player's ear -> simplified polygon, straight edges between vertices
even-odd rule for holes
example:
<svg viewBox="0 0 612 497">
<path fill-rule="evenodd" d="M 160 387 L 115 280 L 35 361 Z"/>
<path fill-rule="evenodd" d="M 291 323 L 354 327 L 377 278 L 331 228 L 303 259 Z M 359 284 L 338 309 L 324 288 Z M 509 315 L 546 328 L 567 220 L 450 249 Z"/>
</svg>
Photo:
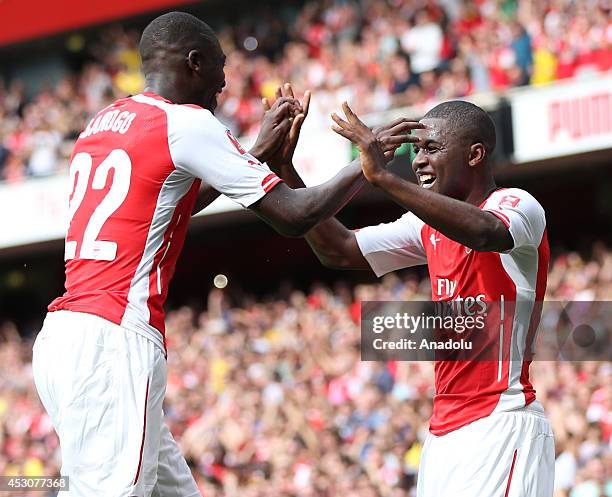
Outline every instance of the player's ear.
<svg viewBox="0 0 612 497">
<path fill-rule="evenodd" d="M 198 74 L 201 70 L 201 56 L 198 50 L 191 50 L 187 56 L 187 64 L 190 69 Z"/>
<path fill-rule="evenodd" d="M 468 164 L 472 167 L 478 166 L 484 162 L 486 155 L 486 149 L 483 143 L 478 142 L 471 145 L 470 148 Z"/>
</svg>

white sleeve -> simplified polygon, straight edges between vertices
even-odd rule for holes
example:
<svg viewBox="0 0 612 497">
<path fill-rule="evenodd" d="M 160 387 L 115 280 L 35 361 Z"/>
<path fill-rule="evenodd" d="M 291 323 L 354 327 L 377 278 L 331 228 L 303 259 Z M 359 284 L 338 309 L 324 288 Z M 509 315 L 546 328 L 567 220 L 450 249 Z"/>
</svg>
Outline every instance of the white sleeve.
<svg viewBox="0 0 612 497">
<path fill-rule="evenodd" d="M 497 190 L 487 200 L 482 209 L 495 215 L 507 226 L 514 241 L 513 249 L 528 245 L 538 246 L 542 239 L 546 226 L 546 222 L 544 209 L 534 197 L 524 190 L 513 188 Z"/>
<path fill-rule="evenodd" d="M 265 165 L 247 152 L 232 135 L 230 131 L 207 110 L 183 107 L 175 109 L 169 116 L 169 143 L 171 155 L 176 168 L 202 180 L 220 192 L 246 208 L 261 198 L 282 180 Z"/>
<path fill-rule="evenodd" d="M 394 222 L 367 227 L 359 230 L 355 233 L 358 245 L 362 253 L 377 276 L 399 269 L 427 263 L 426 255 L 421 238 L 421 230 L 424 224 L 419 218 L 409 212 L 404 215 Z"/>
</svg>

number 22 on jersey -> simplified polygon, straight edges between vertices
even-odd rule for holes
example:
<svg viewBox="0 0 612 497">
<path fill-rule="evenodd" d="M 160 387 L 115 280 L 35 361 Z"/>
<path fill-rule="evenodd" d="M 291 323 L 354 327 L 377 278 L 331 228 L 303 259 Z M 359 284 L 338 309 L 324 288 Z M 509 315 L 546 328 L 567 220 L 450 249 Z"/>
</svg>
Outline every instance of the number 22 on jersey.
<svg viewBox="0 0 612 497">
<path fill-rule="evenodd" d="M 117 243 L 112 241 L 103 241 L 97 239 L 103 226 L 111 215 L 122 205 L 129 191 L 132 166 L 131 161 L 127 153 L 121 149 L 113 149 L 95 170 L 90 190 L 101 190 L 105 187 L 111 168 L 114 172 L 110 189 L 97 206 L 89 219 L 83 232 L 80 243 L 76 240 L 66 240 L 65 251 L 65 260 L 76 259 L 85 259 L 107 261 L 115 260 L 117 253 Z M 93 161 L 90 154 L 81 152 L 75 155 L 70 166 L 70 183 L 73 187 L 69 203 L 68 220 L 69 226 L 82 203 L 88 193 L 89 179 L 92 171 Z M 70 232 L 73 237 L 78 234 Z"/>
</svg>

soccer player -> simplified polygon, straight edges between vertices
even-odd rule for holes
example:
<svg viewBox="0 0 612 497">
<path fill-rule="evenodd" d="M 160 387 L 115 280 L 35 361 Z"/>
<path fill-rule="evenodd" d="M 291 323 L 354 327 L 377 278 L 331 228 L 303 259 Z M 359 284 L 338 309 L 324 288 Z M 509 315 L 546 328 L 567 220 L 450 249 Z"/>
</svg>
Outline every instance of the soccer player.
<svg viewBox="0 0 612 497">
<path fill-rule="evenodd" d="M 332 268 L 372 270 L 377 276 L 406 267 L 428 264 L 434 301 L 450 301 L 474 297 L 490 303 L 517 303 L 504 332 L 488 337 L 496 358 L 499 351 L 501 360 L 435 361 L 435 393 L 430 429 L 420 462 L 417 493 L 418 497 L 552 497 L 554 473 L 554 442 L 552 432 L 529 378 L 530 351 L 540 317 L 537 304 L 544 298 L 549 256 L 544 210 L 534 197 L 519 188 L 496 188 L 491 168 L 491 157 L 496 141 L 494 124 L 483 110 L 469 102 L 453 101 L 440 104 L 426 114 L 415 131 L 413 168 L 418 180 L 417 186 L 385 170 L 381 157 L 382 151 L 372 133 L 344 103 L 345 120 L 334 114 L 334 131 L 358 145 L 364 177 L 408 211 L 396 221 L 351 231 L 335 219 L 326 220 L 308 233 L 306 239 L 323 264 Z M 286 166 L 279 173 L 291 187 L 299 187 L 303 184 L 293 168 Z M 358 177 L 362 172 L 354 165 L 353 174 Z"/>
<path fill-rule="evenodd" d="M 189 497 L 200 495 L 186 463 L 163 420 L 162 406 L 166 385 L 166 358 L 163 305 L 192 212 L 204 206 L 219 192 L 248 208 L 284 235 L 298 236 L 338 211 L 352 195 L 358 182 L 349 168 L 321 186 L 291 190 L 262 161 L 282 161 L 292 150 L 307 108 L 292 97 L 280 97 L 265 114 L 260 135 L 250 154 L 213 115 L 217 96 L 225 84 L 223 51 L 209 26 L 189 14 L 173 12 L 154 19 L 144 31 L 139 45 L 147 88 L 144 93 L 119 100 L 98 113 L 79 136 L 71 158 L 69 215 L 70 221 L 65 242 L 66 293 L 49 304 L 49 312 L 33 348 L 33 371 L 37 390 L 59 436 L 63 461 L 62 474 L 69 477 L 70 497 L 129 497 L 134 496 Z M 406 123 L 396 122 L 376 135 L 387 144 L 387 154 L 405 140 Z"/>
</svg>

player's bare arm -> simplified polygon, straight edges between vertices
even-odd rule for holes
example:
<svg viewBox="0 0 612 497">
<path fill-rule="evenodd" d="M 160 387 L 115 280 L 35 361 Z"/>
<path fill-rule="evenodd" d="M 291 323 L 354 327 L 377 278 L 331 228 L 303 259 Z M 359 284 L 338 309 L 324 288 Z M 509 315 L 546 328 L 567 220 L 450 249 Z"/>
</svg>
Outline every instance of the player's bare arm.
<svg viewBox="0 0 612 497">
<path fill-rule="evenodd" d="M 327 267 L 342 269 L 356 269 L 371 270 L 369 265 L 359 250 L 354 233 L 333 217 L 325 220 L 306 233 L 305 238 L 323 265 Z M 286 141 L 269 160 L 268 164 L 285 182 L 288 186 L 294 189 L 301 189 L 306 187 L 293 165 L 293 155 L 299 139 L 299 134 L 304 120 L 308 114 L 311 94 L 306 90 L 302 104 L 303 112 L 295 118 Z M 378 127 L 373 130 L 383 147 L 386 160 L 391 160 L 397 148 L 403 143 L 409 141 L 408 134 L 412 130 L 422 125 L 400 118 L 387 125 Z M 354 161 L 342 171 L 346 173 L 355 181 L 354 195 L 364 186 L 366 181 L 362 174 L 359 161 Z M 276 94 L 277 100 L 283 97 L 295 98 L 292 86 L 288 83 L 277 89 Z M 270 109 L 270 105 L 268 99 L 263 99 L 264 110 Z"/>
<path fill-rule="evenodd" d="M 355 232 L 347 228 L 337 219 L 333 218 L 325 221 L 308 232 L 305 238 L 320 261 L 324 266 L 336 269 L 371 270 L 371 266 L 364 257 L 358 245 Z M 414 136 L 410 134 L 411 130 L 421 128 L 421 124 L 404 118 L 400 118 L 386 125 L 374 128 L 372 132 L 382 147 L 385 164 L 391 160 L 398 146 L 398 137 L 409 143 L 415 140 Z M 360 160 L 354 160 L 350 167 L 355 167 L 355 172 L 362 180 L 362 185 L 365 184 L 365 179 L 361 173 Z M 293 177 L 293 181 L 300 180 L 294 168 L 291 172 L 282 173 Z"/>
<path fill-rule="evenodd" d="M 192 215 L 194 215 L 205 209 L 207 207 L 218 198 L 222 194 L 213 187 L 207 184 L 203 183 L 200 187 L 197 198 L 192 211 Z"/>
<path fill-rule="evenodd" d="M 350 269 L 371 270 L 370 266 L 359 249 L 354 232 L 348 229 L 334 217 L 322 222 L 308 232 L 305 236 L 307 241 L 323 265 L 327 267 L 339 269 Z M 296 117 L 286 142 L 268 162 L 272 169 L 283 178 L 287 185 L 294 189 L 305 188 L 305 184 L 293 166 L 292 160 L 299 136 L 301 126 L 308 113 L 310 98 L 310 92 L 306 92 L 302 104 L 303 114 Z M 403 143 L 413 141 L 409 131 L 423 127 L 420 123 L 401 118 L 386 125 L 374 128 L 373 133 L 382 145 L 385 161 L 390 161 L 398 147 Z M 346 169 L 354 178 L 358 186 L 356 193 L 364 186 L 366 181 L 362 174 L 361 168 L 358 160 L 351 163 Z M 294 97 L 293 89 L 289 83 L 277 90 L 277 98 L 284 96 Z M 270 108 L 268 101 L 264 99 L 264 108 Z"/>
<path fill-rule="evenodd" d="M 305 238 L 322 264 L 327 267 L 339 269 L 357 269 L 370 270 L 370 266 L 360 251 L 353 231 L 345 227 L 340 221 L 333 217 L 322 222 L 306 233 Z M 289 162 L 277 172 L 292 189 L 305 188 L 305 184 L 291 163 Z M 344 169 L 354 177 L 357 187 L 356 193 L 367 183 L 361 171 L 360 162 L 356 160 Z"/>
<path fill-rule="evenodd" d="M 280 183 L 260 200 L 248 207 L 263 220 L 269 224 L 281 235 L 289 237 L 302 237 L 311 229 L 323 220 L 334 216 L 355 195 L 362 185 L 352 168 L 345 168 L 330 180 L 316 187 L 292 189 L 284 183 Z"/>
<path fill-rule="evenodd" d="M 329 267 L 338 267 L 356 269 L 369 269 L 369 265 L 358 248 L 354 233 L 333 217 L 322 222 L 307 233 L 305 237 L 322 264 Z M 268 165 L 293 189 L 299 189 L 307 187 L 293 166 L 293 156 L 298 142 L 302 124 L 308 115 L 311 93 L 306 90 L 302 103 L 303 112 L 294 118 L 290 131 L 284 143 L 268 161 Z M 353 176 L 356 183 L 355 194 L 365 185 L 366 181 L 362 174 L 358 161 L 354 161 L 345 169 Z M 287 97 L 295 98 L 292 86 L 288 83 L 277 89 L 276 94 L 276 99 Z M 384 132 L 389 136 L 402 132 L 403 128 L 395 128 L 403 120 L 399 120 L 388 126 L 380 128 L 376 131 Z M 271 108 L 269 100 L 264 97 L 263 104 L 265 112 Z M 397 147 L 389 144 L 387 153 L 392 156 Z"/>
<path fill-rule="evenodd" d="M 371 131 L 352 111 L 345 103 L 344 109 L 347 120 L 338 117 L 334 119 L 337 124 L 334 131 L 355 143 L 360 152 L 362 170 L 366 179 L 375 186 L 381 189 L 393 200 L 413 213 L 426 223 L 457 242 L 477 251 L 493 251 L 502 252 L 513 248 L 513 241 L 507 227 L 495 216 L 466 201 L 462 201 L 429 190 L 429 182 L 437 180 L 433 171 L 424 163 L 422 168 L 416 160 L 416 173 L 419 180 L 419 186 L 409 182 L 386 170 L 382 155 L 382 148 Z M 484 159 L 486 153 L 483 144 L 477 143 L 470 147 L 469 164 L 477 167 Z M 429 140 L 418 139 L 414 147 L 418 150 L 422 147 L 428 147 L 427 153 L 444 153 L 443 145 Z"/>
</svg>

